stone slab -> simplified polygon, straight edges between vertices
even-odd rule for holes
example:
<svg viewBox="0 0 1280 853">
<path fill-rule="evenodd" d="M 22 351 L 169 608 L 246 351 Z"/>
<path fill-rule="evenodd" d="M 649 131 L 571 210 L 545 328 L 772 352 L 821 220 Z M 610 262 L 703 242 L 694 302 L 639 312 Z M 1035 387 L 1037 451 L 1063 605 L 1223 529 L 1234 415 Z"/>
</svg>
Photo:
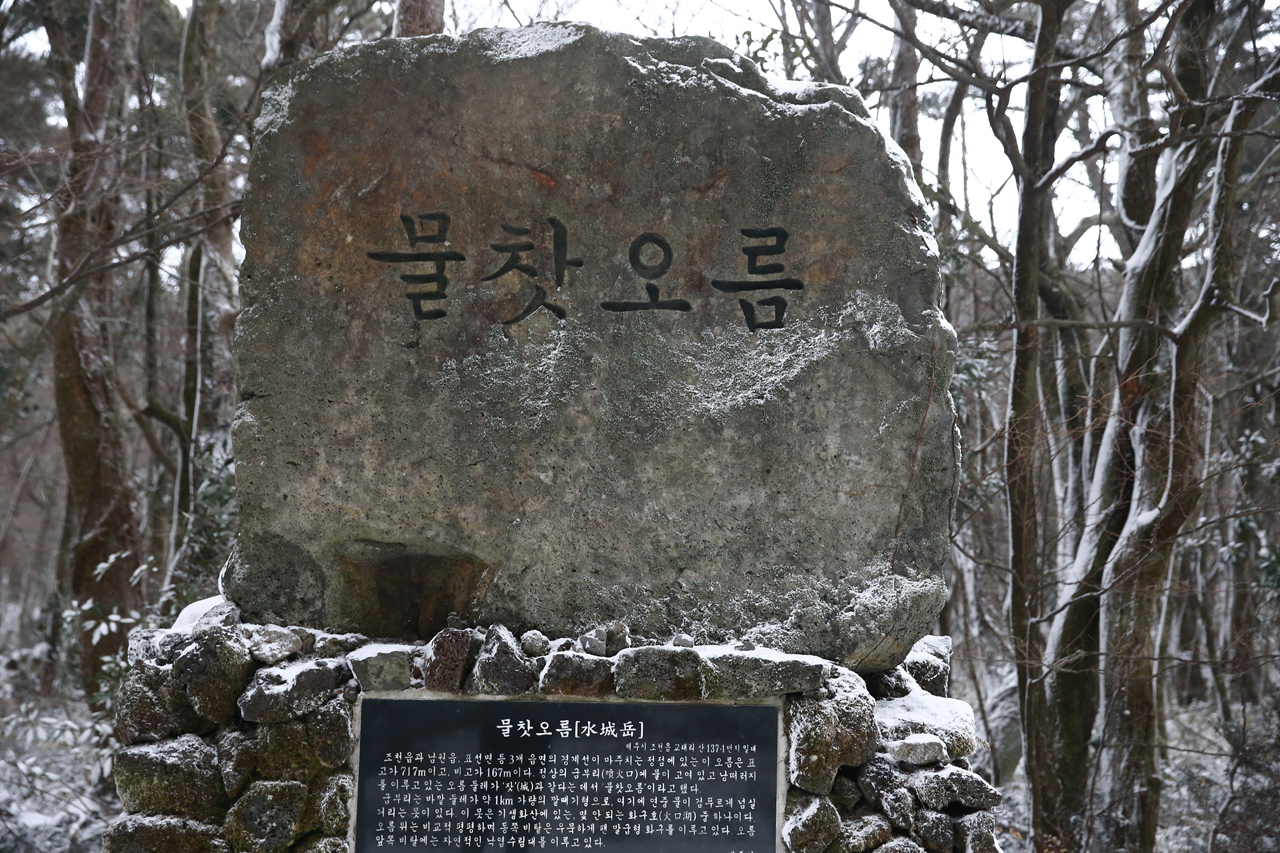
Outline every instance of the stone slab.
<svg viewBox="0 0 1280 853">
<path fill-rule="evenodd" d="M 877 128 L 856 92 L 839 86 L 770 84 L 751 63 L 705 38 L 637 39 L 570 23 L 371 43 L 289 66 L 275 76 L 261 98 L 242 232 L 246 248 L 235 348 L 240 399 L 234 429 L 242 539 L 223 586 L 246 620 L 429 639 L 450 615 L 567 637 L 620 619 L 648 638 L 691 630 L 702 643 L 736 637 L 873 671 L 898 663 L 943 606 L 948 506 L 955 463 L 949 383 L 956 337 L 938 309 L 937 257 L 925 207 L 902 154 Z"/>
</svg>

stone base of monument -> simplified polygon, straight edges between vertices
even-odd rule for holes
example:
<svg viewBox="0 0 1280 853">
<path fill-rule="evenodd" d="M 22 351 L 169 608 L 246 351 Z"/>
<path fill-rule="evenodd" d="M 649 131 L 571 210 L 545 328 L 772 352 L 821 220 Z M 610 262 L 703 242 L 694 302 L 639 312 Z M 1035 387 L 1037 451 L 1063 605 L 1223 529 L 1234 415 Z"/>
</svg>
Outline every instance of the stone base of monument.
<svg viewBox="0 0 1280 853">
<path fill-rule="evenodd" d="M 241 624 L 235 606 L 221 603 L 166 630 L 139 630 L 129 637 L 130 670 L 118 698 L 117 733 L 128 746 L 119 754 L 114 771 L 124 812 L 104 837 L 104 853 L 263 851 L 330 853 L 370 847 L 467 849 L 474 845 L 394 807 L 397 785 L 431 788 L 431 781 L 394 779 L 398 754 L 373 773 L 382 754 L 360 759 L 360 716 L 388 698 L 479 702 L 476 719 L 518 706 L 491 697 L 520 697 L 519 707 L 656 708 L 639 703 L 697 703 L 708 708 L 753 705 L 765 719 L 780 719 L 776 767 L 762 768 L 760 777 L 777 796 L 777 818 L 761 805 L 779 850 L 803 853 L 872 851 L 998 851 L 993 810 L 1001 794 L 968 768 L 967 758 L 977 747 L 972 709 L 947 696 L 951 640 L 941 636 L 922 639 L 902 666 L 866 678 L 819 657 L 784 653 L 743 642 L 701 646 L 682 634 L 661 645 L 631 638 L 623 624 L 606 625 L 578 637 L 551 640 L 535 630 L 517 638 L 505 628 L 446 628 L 428 642 L 402 645 L 304 628 Z M 674 796 L 676 812 L 615 811 L 622 823 L 568 824 L 573 844 L 548 812 L 527 824 L 529 847 L 578 846 L 643 850 L 701 844 L 701 839 L 654 840 L 646 835 L 689 831 L 716 820 L 680 799 L 681 770 L 664 769 L 639 784 Z M 568 774 L 621 779 L 640 763 L 633 750 L 649 750 L 648 765 L 680 767 L 671 744 L 614 741 L 601 768 L 600 750 Z M 380 786 L 378 839 L 357 825 L 357 788 Z M 408 750 L 401 771 L 415 777 L 445 772 L 434 764 L 464 761 L 444 753 L 413 756 Z M 537 746 L 537 724 L 503 718 L 501 744 Z M 726 778 L 748 778 L 731 747 L 729 756 L 699 758 Z M 487 754 L 488 769 L 455 767 L 453 773 L 516 777 Z M 617 792 L 627 783 L 580 783 L 584 793 Z M 504 842 L 490 815 L 492 839 L 477 848 L 527 846 Z M 767 728 L 756 730 L 768 747 L 760 753 L 771 764 L 774 738 Z M 631 737 L 624 722 L 621 730 L 590 728 L 590 734 Z M 735 851 L 752 845 L 726 839 Z M 546 746 L 561 742 L 547 729 Z"/>
</svg>

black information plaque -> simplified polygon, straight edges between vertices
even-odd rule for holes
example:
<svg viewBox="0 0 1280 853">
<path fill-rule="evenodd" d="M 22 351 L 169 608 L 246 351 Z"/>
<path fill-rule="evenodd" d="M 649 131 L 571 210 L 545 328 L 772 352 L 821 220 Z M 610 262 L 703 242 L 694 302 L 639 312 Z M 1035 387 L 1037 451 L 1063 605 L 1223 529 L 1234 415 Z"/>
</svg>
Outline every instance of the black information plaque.
<svg viewBox="0 0 1280 853">
<path fill-rule="evenodd" d="M 776 832 L 778 707 L 671 703 L 618 703 L 430 700 L 365 698 L 362 702 L 356 817 L 356 853 L 427 848 L 464 851 L 597 849 L 608 853 L 774 853 Z"/>
</svg>

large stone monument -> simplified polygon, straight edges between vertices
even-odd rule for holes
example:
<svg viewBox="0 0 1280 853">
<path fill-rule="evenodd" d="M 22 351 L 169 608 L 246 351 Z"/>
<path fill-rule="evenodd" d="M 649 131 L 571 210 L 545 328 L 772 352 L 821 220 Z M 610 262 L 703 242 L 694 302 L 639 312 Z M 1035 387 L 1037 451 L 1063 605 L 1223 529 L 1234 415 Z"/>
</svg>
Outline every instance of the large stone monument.
<svg viewBox="0 0 1280 853">
<path fill-rule="evenodd" d="M 243 228 L 246 255 L 236 349 L 240 401 L 234 435 L 242 535 L 222 583 L 247 620 L 391 637 L 433 638 L 454 612 L 465 621 L 563 635 L 621 619 L 639 636 L 663 640 L 678 628 L 705 642 L 737 639 L 825 657 L 867 673 L 898 664 L 943 605 L 949 507 L 956 465 L 949 381 L 956 338 L 938 309 L 937 257 L 922 199 L 901 153 L 875 126 L 857 94 L 837 85 L 779 85 L 708 39 L 640 40 L 575 24 L 376 42 L 284 70 L 262 95 Z"/>
</svg>

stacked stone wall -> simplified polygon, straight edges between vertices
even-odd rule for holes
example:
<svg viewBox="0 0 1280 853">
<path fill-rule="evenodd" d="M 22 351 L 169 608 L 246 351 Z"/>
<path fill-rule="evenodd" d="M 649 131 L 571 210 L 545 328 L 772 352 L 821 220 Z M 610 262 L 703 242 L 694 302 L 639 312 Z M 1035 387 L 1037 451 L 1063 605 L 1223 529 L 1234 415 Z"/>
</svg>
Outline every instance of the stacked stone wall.
<svg viewBox="0 0 1280 853">
<path fill-rule="evenodd" d="M 306 628 L 242 624 L 235 606 L 221 603 L 180 619 L 173 629 L 135 630 L 129 644 L 130 669 L 120 692 L 116 731 L 127 746 L 118 756 L 114 774 L 125 811 L 104 837 L 104 853 L 337 853 L 348 850 L 353 804 L 354 708 L 362 692 L 400 691 L 666 701 L 748 701 L 780 697 L 784 715 L 782 759 L 788 784 L 782 840 L 791 853 L 998 851 L 991 810 L 1001 801 L 997 791 L 968 769 L 966 758 L 977 749 L 972 710 L 948 695 L 950 639 L 931 636 L 918 642 L 902 667 L 865 677 L 819 657 L 788 654 L 750 644 L 699 645 L 683 634 L 662 645 L 633 639 L 620 622 L 555 641 L 534 630 L 518 638 L 503 626 L 446 628 L 424 643 L 379 642 L 356 634 L 331 634 Z"/>
</svg>

